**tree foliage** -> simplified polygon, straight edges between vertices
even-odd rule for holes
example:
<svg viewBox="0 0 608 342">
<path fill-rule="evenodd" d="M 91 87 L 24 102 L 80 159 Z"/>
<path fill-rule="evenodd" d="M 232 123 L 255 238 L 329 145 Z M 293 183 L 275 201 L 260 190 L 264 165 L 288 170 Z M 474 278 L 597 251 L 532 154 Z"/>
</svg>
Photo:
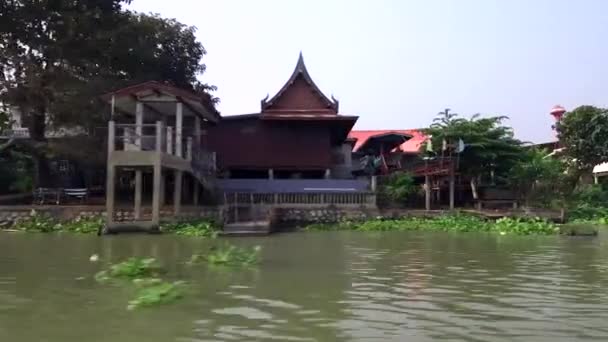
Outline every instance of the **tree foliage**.
<svg viewBox="0 0 608 342">
<path fill-rule="evenodd" d="M 557 126 L 558 135 L 560 143 L 565 148 L 564 152 L 566 156 L 570 158 L 578 169 L 584 171 L 589 171 L 596 165 L 608 161 L 608 109 L 601 108 L 590 106 L 581 106 L 567 113 Z"/>
<path fill-rule="evenodd" d="M 489 179 L 493 181 L 503 180 L 509 171 L 521 156 L 522 150 L 521 141 L 515 139 L 511 128 L 502 124 L 508 118 L 504 116 L 482 117 L 477 114 L 468 119 L 462 118 L 446 109 L 438 114 L 433 123 L 425 132 L 431 138 L 433 149 L 431 156 L 438 156 L 442 154 L 444 141 L 453 146 L 460 139 L 465 143 L 465 149 L 458 156 L 458 168 L 457 172 L 471 179 L 473 188 L 478 180 Z M 472 189 L 475 197 L 475 189 Z"/>
<path fill-rule="evenodd" d="M 131 0 L 10 0 L 0 4 L 0 101 L 18 106 L 34 140 L 43 141 L 47 124 L 62 125 L 82 125 L 88 123 L 94 126 L 103 118 L 98 96 L 110 90 L 140 81 L 155 80 L 164 81 L 205 94 L 209 100 L 214 100 L 206 91 L 214 88 L 198 81 L 197 77 L 205 71 L 205 65 L 200 61 L 206 52 L 201 43 L 195 40 L 195 28 L 186 26 L 172 19 L 165 19 L 158 16 L 135 13 L 122 9 L 122 5 Z"/>
<path fill-rule="evenodd" d="M 418 188 L 415 184 L 413 177 L 408 173 L 394 173 L 389 175 L 386 181 L 380 188 L 380 193 L 385 196 L 390 200 L 394 202 L 404 202 L 408 197 L 416 192 Z"/>
<path fill-rule="evenodd" d="M 53 147 L 45 141 L 45 134 L 50 128 L 63 127 L 80 127 L 91 133 L 95 127 L 103 126 L 109 115 L 108 106 L 100 102 L 99 95 L 116 89 L 143 81 L 158 80 L 196 92 L 208 100 L 211 106 L 217 101 L 209 92 L 216 89 L 197 80 L 206 71 L 202 59 L 206 52 L 202 44 L 195 39 L 195 28 L 184 25 L 172 19 L 129 11 L 122 7 L 132 0 L 0 0 L 0 102 L 18 108 L 21 113 L 22 124 L 28 127 L 31 139 L 27 144 L 35 161 L 35 173 L 45 175 L 45 161 Z M 0 145 L 0 152 L 10 146 L 14 141 L 9 141 Z M 73 152 L 82 151 L 82 145 L 71 146 Z M 98 146 L 102 141 L 92 141 L 93 146 Z"/>
<path fill-rule="evenodd" d="M 563 199 L 564 188 L 567 184 L 567 179 L 566 166 L 562 160 L 549 156 L 548 151 L 533 148 L 523 150 L 519 161 L 512 168 L 509 173 L 508 180 L 509 185 L 515 189 L 528 206 L 532 200 L 544 204 L 550 204 L 551 200 Z"/>
</svg>

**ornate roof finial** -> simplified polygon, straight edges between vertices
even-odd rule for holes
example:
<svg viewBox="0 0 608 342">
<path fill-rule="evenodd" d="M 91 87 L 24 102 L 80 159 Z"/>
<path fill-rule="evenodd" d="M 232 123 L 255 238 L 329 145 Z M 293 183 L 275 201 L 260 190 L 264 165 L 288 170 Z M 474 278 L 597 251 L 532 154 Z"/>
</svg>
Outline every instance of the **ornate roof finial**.
<svg viewBox="0 0 608 342">
<path fill-rule="evenodd" d="M 331 96 L 331 100 L 333 101 L 335 108 L 336 111 L 339 111 L 339 100 L 335 98 L 333 94 Z"/>
<path fill-rule="evenodd" d="M 269 99 L 269 95 L 267 92 L 267 94 L 261 101 L 261 105 L 263 109 L 267 103 L 268 97 Z"/>
</svg>

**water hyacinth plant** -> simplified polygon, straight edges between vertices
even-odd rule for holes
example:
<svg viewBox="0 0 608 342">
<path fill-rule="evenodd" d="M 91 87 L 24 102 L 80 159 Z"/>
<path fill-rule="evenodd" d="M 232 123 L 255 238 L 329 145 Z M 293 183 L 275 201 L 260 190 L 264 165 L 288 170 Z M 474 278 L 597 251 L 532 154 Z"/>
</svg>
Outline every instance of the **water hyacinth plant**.
<svg viewBox="0 0 608 342">
<path fill-rule="evenodd" d="M 88 234 L 95 233 L 103 227 L 105 221 L 100 217 L 79 217 L 73 220 L 67 221 L 60 221 L 48 215 L 39 213 L 33 210 L 28 217 L 16 221 L 11 228 L 15 230 L 29 232 L 52 233 L 57 232 L 84 233 Z"/>
<path fill-rule="evenodd" d="M 250 248 L 239 247 L 233 245 L 225 244 L 218 247 L 212 247 L 208 253 L 204 254 L 193 254 L 187 264 L 197 264 L 203 261 L 206 261 L 210 264 L 214 265 L 237 266 L 248 266 L 259 263 L 260 259 L 261 247 L 257 246 Z"/>
<path fill-rule="evenodd" d="M 432 218 L 426 218 L 408 217 L 396 219 L 377 219 L 359 222 L 355 221 L 343 221 L 336 224 L 315 224 L 305 227 L 306 230 L 343 230 L 366 231 L 412 231 L 423 230 L 457 232 L 494 232 L 506 234 L 518 234 L 522 235 L 537 234 L 556 234 L 560 232 L 555 224 L 540 219 L 504 218 L 494 221 L 489 221 L 475 216 L 467 215 L 445 215 Z"/>
<path fill-rule="evenodd" d="M 169 282 L 156 278 L 149 278 L 147 279 L 140 279 L 134 282 L 137 288 L 135 299 L 129 301 L 127 308 L 129 310 L 133 310 L 138 308 L 147 307 L 163 304 L 171 303 L 183 297 L 185 285 L 185 282 L 181 281 Z"/>
<path fill-rule="evenodd" d="M 200 220 L 202 221 L 184 222 L 179 222 L 165 223 L 161 225 L 161 231 L 178 235 L 197 237 L 207 237 L 214 238 L 218 236 L 219 230 L 214 222 L 210 221 Z"/>
<path fill-rule="evenodd" d="M 95 277 L 98 282 L 105 282 L 112 279 L 118 279 L 129 280 L 126 282 L 120 282 L 119 284 L 129 284 L 135 286 L 135 299 L 129 301 L 127 309 L 132 310 L 142 307 L 146 307 L 169 303 L 183 297 L 185 283 L 181 281 L 168 282 L 158 278 L 158 275 L 164 272 L 155 258 L 138 258 L 132 257 L 122 262 L 111 265 L 107 270 L 100 271 Z"/>
<path fill-rule="evenodd" d="M 148 277 L 155 277 L 163 271 L 160 265 L 154 258 L 141 258 L 131 257 L 125 261 L 111 265 L 107 270 L 103 270 L 97 273 L 95 279 L 101 282 L 113 279 L 124 279 L 131 280 Z"/>
</svg>

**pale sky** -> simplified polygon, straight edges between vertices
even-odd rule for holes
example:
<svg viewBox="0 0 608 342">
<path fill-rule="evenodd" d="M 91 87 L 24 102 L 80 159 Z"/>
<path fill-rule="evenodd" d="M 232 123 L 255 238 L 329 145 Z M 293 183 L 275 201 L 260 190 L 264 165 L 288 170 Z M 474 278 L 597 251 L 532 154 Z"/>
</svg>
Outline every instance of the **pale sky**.
<svg viewBox="0 0 608 342">
<path fill-rule="evenodd" d="M 360 116 L 356 129 L 399 129 L 427 127 L 438 112 L 446 108 L 467 116 L 476 113 L 508 116 L 518 138 L 542 143 L 552 139 L 550 108 L 558 103 L 569 109 L 585 104 L 608 107 L 608 1 L 596 0 L 313 0 L 300 1 L 280 0 L 172 0 L 134 0 L 130 8 L 144 12 L 154 12 L 198 28 L 197 36 L 208 52 L 204 59 L 207 69 L 201 80 L 219 87 L 216 95 L 222 100 L 218 108 L 223 115 L 251 113 L 260 111 L 260 100 L 267 94 L 274 95 L 291 75 L 301 50 L 312 79 L 328 97 L 332 94 L 340 100 L 340 113 Z"/>
</svg>

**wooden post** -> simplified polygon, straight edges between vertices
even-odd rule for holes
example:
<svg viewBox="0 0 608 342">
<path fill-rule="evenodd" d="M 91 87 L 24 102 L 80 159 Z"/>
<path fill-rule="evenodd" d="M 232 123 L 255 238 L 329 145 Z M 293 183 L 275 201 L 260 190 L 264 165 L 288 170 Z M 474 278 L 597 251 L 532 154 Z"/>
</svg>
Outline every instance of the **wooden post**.
<svg viewBox="0 0 608 342">
<path fill-rule="evenodd" d="M 429 175 L 425 175 L 425 208 L 428 212 L 431 208 L 431 190 L 430 177 Z"/>
<path fill-rule="evenodd" d="M 375 192 L 377 188 L 377 177 L 376 175 L 372 175 L 370 181 L 370 187 L 372 192 Z"/>
<path fill-rule="evenodd" d="M 144 113 L 143 108 L 143 103 L 137 100 L 136 105 L 136 125 L 135 129 L 136 139 L 136 149 L 138 150 L 142 150 L 142 146 L 143 124 L 143 117 Z"/>
<path fill-rule="evenodd" d="M 115 125 L 114 121 L 108 121 L 108 148 L 106 184 L 106 223 L 109 228 L 113 223 L 114 208 L 115 192 L 115 169 L 112 158 L 112 155 L 115 148 Z"/>
<path fill-rule="evenodd" d="M 139 220 L 141 218 L 141 214 L 142 192 L 142 170 L 140 169 L 136 169 L 135 172 L 135 194 L 134 199 L 135 197 L 134 204 L 134 216 L 135 220 Z"/>
<path fill-rule="evenodd" d="M 171 155 L 172 153 L 173 155 L 173 128 L 170 126 L 168 126 L 167 129 L 167 135 L 166 139 L 167 143 L 166 149 L 166 153 Z"/>
<path fill-rule="evenodd" d="M 177 216 L 180 214 L 181 208 L 182 186 L 183 175 L 183 171 L 179 170 L 175 170 L 174 191 L 174 215 Z"/>
<path fill-rule="evenodd" d="M 176 130 L 175 145 L 176 151 L 175 155 L 179 157 L 183 157 L 182 137 L 183 121 L 183 103 L 179 102 L 177 102 L 176 107 Z"/>
</svg>

